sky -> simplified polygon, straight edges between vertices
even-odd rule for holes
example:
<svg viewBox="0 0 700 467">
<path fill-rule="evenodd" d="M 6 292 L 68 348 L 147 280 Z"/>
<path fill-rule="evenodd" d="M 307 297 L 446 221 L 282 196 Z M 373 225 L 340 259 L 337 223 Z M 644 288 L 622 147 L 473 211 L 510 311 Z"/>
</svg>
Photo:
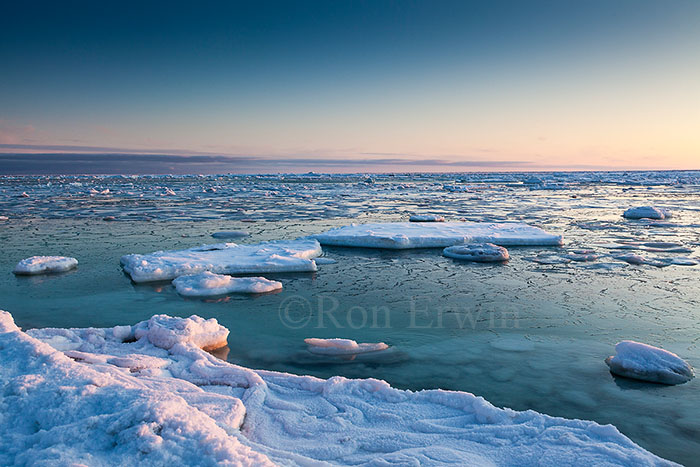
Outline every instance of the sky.
<svg viewBox="0 0 700 467">
<path fill-rule="evenodd" d="M 6 2 L 0 17 L 0 173 L 193 173 L 457 171 L 637 169 L 700 169 L 700 2 L 694 0 L 484 1 L 260 1 L 240 2 L 81 2 Z"/>
</svg>

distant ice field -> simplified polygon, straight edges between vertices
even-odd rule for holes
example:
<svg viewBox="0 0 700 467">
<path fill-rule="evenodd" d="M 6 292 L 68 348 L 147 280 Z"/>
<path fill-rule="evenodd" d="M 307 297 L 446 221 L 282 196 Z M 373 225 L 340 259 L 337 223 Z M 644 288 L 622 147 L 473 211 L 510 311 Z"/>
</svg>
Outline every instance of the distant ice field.
<svg viewBox="0 0 700 467">
<path fill-rule="evenodd" d="M 700 266 L 672 259 L 700 257 L 700 172 L 653 172 L 601 173 L 589 172 L 572 174 L 486 174 L 436 175 L 109 177 L 0 177 L 0 234 L 0 309 L 9 310 L 20 327 L 108 327 L 147 320 L 154 314 L 213 317 L 236 334 L 221 357 L 247 367 L 327 377 L 335 375 L 384 379 L 397 388 L 420 389 L 439 388 L 469 391 L 498 406 L 613 424 L 630 439 L 657 455 L 687 465 L 696 465 L 700 447 L 700 393 L 697 378 L 679 386 L 662 386 L 612 376 L 604 361 L 621 340 L 634 340 L 669 350 L 700 368 Z M 310 236 L 355 223 L 407 222 L 412 215 L 440 215 L 448 222 L 522 222 L 563 237 L 563 246 L 509 246 L 509 262 L 483 265 L 442 257 L 442 249 L 396 250 L 324 246 L 316 272 L 274 273 L 264 277 L 284 284 L 280 293 L 253 296 L 234 294 L 201 299 L 182 298 L 169 282 L 136 285 L 120 267 L 120 256 L 190 248 L 212 243 L 212 233 L 243 230 L 251 234 L 232 241 L 242 245 Z M 20 260 L 36 255 L 75 257 L 79 268 L 60 274 L 16 277 L 11 271 Z M 342 357 L 309 352 L 305 337 L 389 344 L 389 350 Z M 648 205 L 674 213 L 670 219 L 624 219 L 624 210 Z M 638 265 L 617 258 L 629 252 L 650 260 Z"/>
</svg>

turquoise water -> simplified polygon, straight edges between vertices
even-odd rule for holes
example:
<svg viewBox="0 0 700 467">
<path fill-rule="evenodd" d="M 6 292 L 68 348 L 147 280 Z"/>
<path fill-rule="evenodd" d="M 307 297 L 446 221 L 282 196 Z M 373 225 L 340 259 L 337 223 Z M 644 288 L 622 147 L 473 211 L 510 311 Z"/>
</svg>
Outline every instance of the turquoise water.
<svg viewBox="0 0 700 467">
<path fill-rule="evenodd" d="M 214 317 L 231 330 L 228 349 L 218 355 L 245 366 L 321 376 L 377 377 L 403 389 L 444 388 L 473 392 L 500 406 L 615 424 L 623 433 L 658 455 L 694 466 L 700 453 L 700 398 L 697 379 L 674 388 L 612 377 L 603 361 L 620 339 L 632 339 L 665 347 L 700 367 L 700 267 L 631 266 L 612 257 L 631 251 L 650 257 L 697 256 L 700 245 L 700 173 L 687 173 L 573 174 L 542 174 L 537 181 L 527 174 L 384 176 L 217 177 L 0 178 L 0 214 L 11 219 L 0 222 L 0 308 L 12 312 L 20 327 L 100 327 L 134 323 L 157 313 Z M 252 234 L 240 243 L 308 235 L 349 223 L 405 220 L 411 212 L 440 214 L 454 220 L 523 220 L 564 236 L 564 248 L 510 248 L 511 261 L 504 265 L 468 264 L 442 257 L 439 250 L 394 251 L 324 247 L 324 256 L 337 261 L 312 274 L 267 275 L 284 283 L 281 293 L 256 296 L 231 296 L 210 300 L 181 299 L 169 283 L 134 285 L 120 269 L 119 256 L 216 242 L 209 234 L 224 230 L 246 230 Z M 311 355 L 302 340 L 307 337 L 343 337 L 365 342 L 386 342 L 392 346 L 389 351 L 346 358 Z M 65 274 L 17 278 L 10 272 L 18 260 L 35 254 L 57 254 L 77 257 L 79 269 Z M 671 209 L 676 216 L 664 222 L 627 221 L 619 215 L 626 207 L 651 204 Z M 595 250 L 601 257 L 595 262 L 544 265 L 531 261 L 538 254 L 559 254 L 582 248 Z M 624 241 L 671 242 L 692 250 L 689 254 L 610 249 L 611 243 Z"/>
</svg>

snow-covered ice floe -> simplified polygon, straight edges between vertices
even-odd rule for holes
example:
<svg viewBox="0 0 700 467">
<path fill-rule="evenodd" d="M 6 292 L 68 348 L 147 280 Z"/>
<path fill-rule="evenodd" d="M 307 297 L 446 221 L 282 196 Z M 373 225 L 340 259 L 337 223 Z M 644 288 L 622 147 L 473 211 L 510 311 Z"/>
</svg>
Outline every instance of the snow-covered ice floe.
<svg viewBox="0 0 700 467">
<path fill-rule="evenodd" d="M 21 260 L 14 268 L 13 273 L 19 275 L 29 275 L 50 273 L 65 272 L 77 267 L 78 263 L 77 259 L 71 257 L 55 256 L 34 256 Z"/>
<path fill-rule="evenodd" d="M 625 377 L 671 385 L 680 384 L 690 381 L 695 375 L 692 367 L 685 361 L 673 353 L 657 347 L 633 341 L 622 341 L 615 345 L 616 355 L 608 357 L 605 361 L 612 373 Z"/>
<path fill-rule="evenodd" d="M 319 243 L 312 239 L 299 239 L 301 240 L 263 242 L 258 244 L 240 245 L 229 243 L 206 245 L 184 250 L 162 251 L 144 255 L 136 254 L 125 255 L 121 259 L 122 266 L 135 282 L 141 282 L 171 280 L 182 275 L 195 274 L 207 271 L 219 274 L 247 274 L 285 272 L 310 272 L 318 270 L 313 259 L 322 253 Z"/>
<path fill-rule="evenodd" d="M 313 353 L 328 355 L 351 355 L 363 353 L 379 351 L 388 349 L 388 345 L 384 343 L 358 343 L 354 340 L 338 338 L 327 339 L 315 338 L 307 338 L 303 341 L 309 346 L 308 350 Z"/>
<path fill-rule="evenodd" d="M 214 296 L 232 293 L 264 293 L 282 289 L 282 283 L 275 281 L 269 280 L 263 277 L 239 277 L 235 278 L 231 276 L 212 273 L 208 271 L 202 273 L 191 275 L 181 276 L 173 280 L 173 284 L 180 295 L 193 297 Z"/>
<path fill-rule="evenodd" d="M 444 222 L 445 220 L 443 216 L 436 215 L 432 214 L 417 214 L 415 215 L 411 215 L 409 219 L 410 222 Z"/>
<path fill-rule="evenodd" d="M 333 229 L 314 236 L 322 245 L 397 249 L 420 248 L 442 248 L 458 244 L 471 243 L 491 243 L 503 246 L 549 245 L 562 245 L 562 237 L 548 233 L 541 229 L 522 223 L 450 222 L 428 223 L 398 222 L 396 223 L 379 223 L 355 224 Z"/>
<path fill-rule="evenodd" d="M 490 243 L 475 243 L 471 244 L 457 245 L 446 247 L 443 251 L 443 255 L 451 258 L 475 262 L 504 262 L 509 260 L 509 254 L 507 249 Z"/>
<path fill-rule="evenodd" d="M 438 390 L 414 392 L 395 389 L 376 379 L 352 380 L 341 377 L 327 379 L 248 369 L 220 360 L 200 348 L 223 345 L 229 332 L 213 319 L 155 316 L 136 325 L 110 328 L 19 330 L 8 312 L 0 312 L 0 377 L 4 385 L 0 398 L 4 423 L 0 424 L 0 464 L 173 465 L 311 465 L 319 461 L 335 464 L 412 465 L 569 465 L 574 460 L 578 465 L 672 465 L 635 444 L 611 425 L 552 417 L 530 410 L 523 412 L 497 408 L 483 399 L 468 393 Z"/>
<path fill-rule="evenodd" d="M 623 217 L 631 219 L 642 219 L 644 218 L 658 220 L 662 220 L 667 219 L 672 217 L 672 214 L 669 210 L 661 208 L 657 208 L 652 206 L 641 206 L 627 209 L 623 214 Z"/>
</svg>

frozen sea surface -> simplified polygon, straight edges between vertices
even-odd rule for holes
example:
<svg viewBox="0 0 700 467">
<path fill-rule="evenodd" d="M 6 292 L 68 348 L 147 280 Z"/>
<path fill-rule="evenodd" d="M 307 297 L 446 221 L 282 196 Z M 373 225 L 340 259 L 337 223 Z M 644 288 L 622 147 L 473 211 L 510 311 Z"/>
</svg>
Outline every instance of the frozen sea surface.
<svg viewBox="0 0 700 467">
<path fill-rule="evenodd" d="M 663 347 L 700 368 L 700 266 L 629 264 L 614 257 L 628 252 L 656 258 L 700 257 L 700 172 L 597 173 L 568 174 L 373 175 L 371 185 L 364 176 L 20 177 L 0 177 L 0 215 L 9 218 L 1 223 L 0 309 L 9 310 L 20 327 L 108 327 L 146 320 L 154 314 L 213 317 L 237 335 L 218 356 L 248 367 L 327 377 L 335 375 L 382 378 L 396 387 L 411 389 L 443 388 L 469 391 L 498 406 L 613 424 L 638 444 L 660 456 L 688 465 L 697 465 L 700 452 L 700 393 L 697 379 L 672 387 L 614 377 L 604 362 L 620 340 L 633 340 Z M 192 299 L 179 296 L 170 282 L 134 285 L 118 264 L 124 254 L 183 249 L 209 243 L 213 232 L 244 230 L 251 236 L 235 240 L 241 244 L 313 235 L 352 223 L 405 222 L 416 212 L 443 216 L 446 221 L 523 222 L 564 237 L 563 247 L 512 247 L 508 264 L 473 264 L 442 257 L 440 249 L 402 251 L 325 247 L 319 263 L 318 272 L 265 275 L 285 286 L 279 294 Z M 10 272 L 19 260 L 35 255 L 75 256 L 80 268 L 60 275 L 17 277 Z M 310 337 L 388 343 L 389 350 L 346 357 L 310 353 L 303 339 Z M 674 212 L 670 220 L 632 220 L 621 217 L 626 208 L 648 205 Z M 576 260 L 583 250 L 592 261 Z"/>
</svg>

